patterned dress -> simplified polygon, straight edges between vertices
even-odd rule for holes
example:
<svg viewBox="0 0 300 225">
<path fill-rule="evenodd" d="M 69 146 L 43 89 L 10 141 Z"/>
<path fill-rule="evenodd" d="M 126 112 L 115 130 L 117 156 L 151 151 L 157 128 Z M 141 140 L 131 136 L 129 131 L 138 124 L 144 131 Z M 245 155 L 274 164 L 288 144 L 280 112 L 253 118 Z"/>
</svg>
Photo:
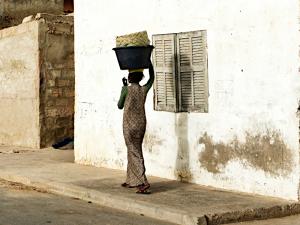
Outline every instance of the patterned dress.
<svg viewBox="0 0 300 225">
<path fill-rule="evenodd" d="M 127 156 L 128 160 L 127 169 L 127 176 L 126 183 L 132 186 L 137 186 L 143 184 L 148 184 L 147 178 L 146 178 L 145 174 L 144 157 L 143 159 L 142 146 L 143 140 L 146 128 L 146 118 L 144 106 L 147 94 L 145 87 L 142 87 L 137 84 L 133 84 L 128 87 L 128 94 L 126 98 L 123 117 L 123 132 L 127 149 Z"/>
<path fill-rule="evenodd" d="M 124 107 L 123 120 L 123 133 L 125 141 L 127 148 L 127 157 L 128 161 L 127 168 L 127 174 L 126 183 L 132 186 L 136 186 L 148 183 L 145 173 L 146 169 L 145 168 L 142 147 L 143 140 L 146 128 L 146 118 L 144 105 L 145 105 L 146 98 L 148 91 L 151 88 L 154 78 L 149 77 L 151 78 L 145 86 L 141 86 L 138 84 L 133 84 L 130 86 L 124 86 L 122 89 L 121 96 L 118 105 L 120 109 Z"/>
</svg>

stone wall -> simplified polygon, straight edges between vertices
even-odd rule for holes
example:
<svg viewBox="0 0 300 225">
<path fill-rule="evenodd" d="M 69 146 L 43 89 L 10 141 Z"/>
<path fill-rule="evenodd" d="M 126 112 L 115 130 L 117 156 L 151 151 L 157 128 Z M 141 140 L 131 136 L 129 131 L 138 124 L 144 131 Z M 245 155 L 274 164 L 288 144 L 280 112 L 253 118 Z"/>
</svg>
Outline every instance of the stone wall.
<svg viewBox="0 0 300 225">
<path fill-rule="evenodd" d="M 39 98 L 39 75 L 38 44 L 38 22 L 31 22 L 33 23 L 23 24 L 17 27 L 13 27 L 6 29 L 0 31 L 0 116 L 0 145 L 6 145 L 30 147 L 39 147 Z"/>
<path fill-rule="evenodd" d="M 63 140 L 68 137 L 73 139 L 74 121 L 74 85 L 75 80 L 74 71 L 74 48 L 73 17 L 69 16 L 54 16 L 43 14 L 40 17 L 39 43 L 40 51 L 41 72 L 40 77 L 40 104 L 41 146 L 42 148 Z"/>
<path fill-rule="evenodd" d="M 11 26 L 17 25 L 21 23 L 24 17 L 31 15 L 34 15 L 38 13 L 46 13 L 59 14 L 63 14 L 64 8 L 64 0 L 0 0 L 0 29 Z"/>
</svg>

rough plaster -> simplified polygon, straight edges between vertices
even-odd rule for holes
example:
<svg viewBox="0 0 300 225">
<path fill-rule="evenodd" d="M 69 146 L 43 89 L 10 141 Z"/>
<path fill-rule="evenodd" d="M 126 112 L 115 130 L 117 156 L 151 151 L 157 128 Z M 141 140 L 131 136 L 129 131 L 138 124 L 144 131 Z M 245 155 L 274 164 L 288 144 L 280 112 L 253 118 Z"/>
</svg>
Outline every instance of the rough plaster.
<svg viewBox="0 0 300 225">
<path fill-rule="evenodd" d="M 181 32 L 207 29 L 209 94 L 209 113 L 179 113 L 157 112 L 153 110 L 153 95 L 151 90 L 147 100 L 146 107 L 148 125 L 144 149 L 145 162 L 148 174 L 222 188 L 274 196 L 290 199 L 297 199 L 299 182 L 298 120 L 296 113 L 299 98 L 298 49 L 299 42 L 298 25 L 298 0 L 292 0 L 287 4 L 279 0 L 230 1 L 192 0 L 141 1 L 133 0 L 128 3 L 115 0 L 103 5 L 95 1 L 87 5 L 80 1 L 75 2 L 76 89 L 75 124 L 75 159 L 79 163 L 122 169 L 126 169 L 126 149 L 122 135 L 122 112 L 116 107 L 121 87 L 121 78 L 126 75 L 126 71 L 120 71 L 113 50 L 116 35 L 143 30 L 147 30 L 149 35 L 155 34 Z M 220 144 L 227 146 L 234 140 L 238 141 L 242 155 L 224 153 L 227 159 L 214 168 L 209 160 L 214 159 L 208 147 L 219 148 Z M 282 150 L 269 150 L 272 146 L 269 141 L 275 131 L 275 142 Z M 272 157 L 271 164 L 251 157 L 257 153 L 264 158 Z M 204 143 L 199 143 L 200 136 L 206 142 L 207 150 Z M 248 146 L 251 142 L 251 149 L 259 148 L 252 153 Z M 149 141 L 149 137 L 156 137 L 157 141 Z M 147 5 L 147 14 L 143 5 Z M 248 141 L 244 140 L 248 133 Z M 284 154 L 276 155 L 277 151 Z"/>
<path fill-rule="evenodd" d="M 28 147 L 39 147 L 38 111 L 38 104 L 39 98 L 38 91 L 39 85 L 38 72 L 38 37 L 37 33 L 38 27 L 38 22 L 20 25 L 19 29 L 15 27 L 0 31 L 0 83 L 1 87 L 0 92 L 0 112 L 1 116 L 0 121 L 0 144 L 21 146 Z"/>
</svg>

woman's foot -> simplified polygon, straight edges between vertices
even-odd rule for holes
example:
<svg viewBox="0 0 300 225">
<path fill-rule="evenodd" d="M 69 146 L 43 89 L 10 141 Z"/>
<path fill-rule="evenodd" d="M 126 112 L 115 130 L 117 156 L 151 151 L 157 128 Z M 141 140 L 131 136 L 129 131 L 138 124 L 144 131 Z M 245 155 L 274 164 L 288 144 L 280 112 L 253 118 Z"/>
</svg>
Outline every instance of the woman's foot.
<svg viewBox="0 0 300 225">
<path fill-rule="evenodd" d="M 143 185 L 139 185 L 137 188 L 137 189 L 136 193 L 139 194 L 150 194 L 151 193 L 148 189 L 150 188 L 150 184 L 141 184 Z"/>
</svg>

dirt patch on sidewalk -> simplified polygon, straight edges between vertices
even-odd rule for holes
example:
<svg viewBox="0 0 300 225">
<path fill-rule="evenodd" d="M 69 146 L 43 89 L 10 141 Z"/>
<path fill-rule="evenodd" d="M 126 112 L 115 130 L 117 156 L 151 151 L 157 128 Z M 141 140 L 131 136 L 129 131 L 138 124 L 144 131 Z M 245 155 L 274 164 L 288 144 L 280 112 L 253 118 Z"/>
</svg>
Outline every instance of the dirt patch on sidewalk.
<svg viewBox="0 0 300 225">
<path fill-rule="evenodd" d="M 0 179 L 0 187 L 2 187 L 16 190 L 25 191 L 35 191 L 41 193 L 49 193 L 48 191 L 44 189 L 38 188 L 32 186 L 28 186 L 20 183 L 8 181 L 6 180 Z"/>
</svg>

